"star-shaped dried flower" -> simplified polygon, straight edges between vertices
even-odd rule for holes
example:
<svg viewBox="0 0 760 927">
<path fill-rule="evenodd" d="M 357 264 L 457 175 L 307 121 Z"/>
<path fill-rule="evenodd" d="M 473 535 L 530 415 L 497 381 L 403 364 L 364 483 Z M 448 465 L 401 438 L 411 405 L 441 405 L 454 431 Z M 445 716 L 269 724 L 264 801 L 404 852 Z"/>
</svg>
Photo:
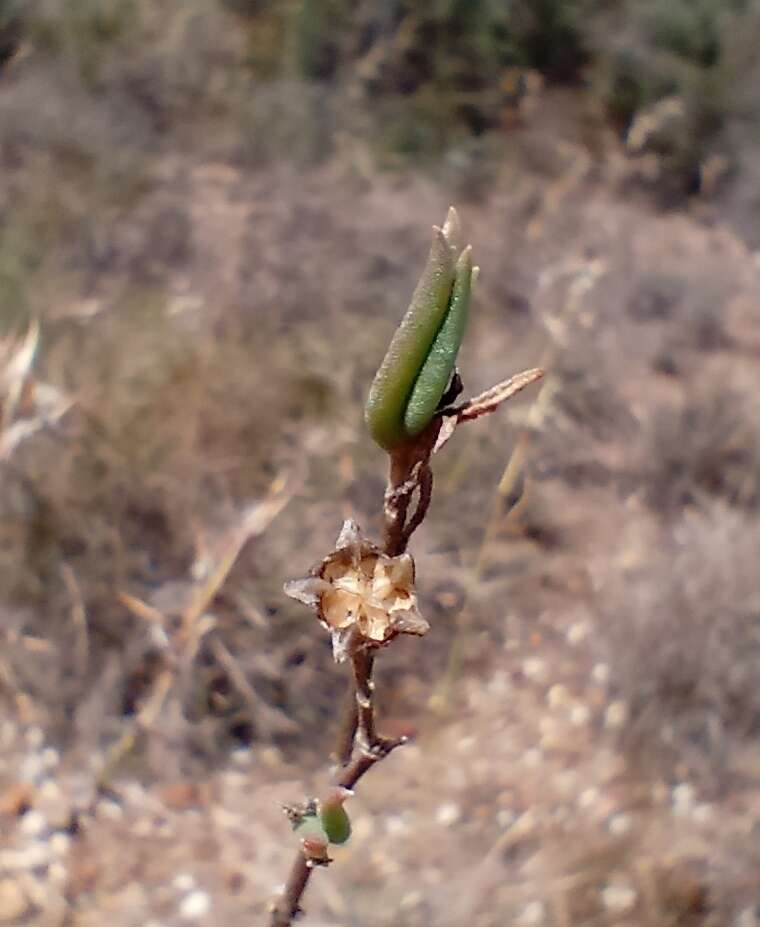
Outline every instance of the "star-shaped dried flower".
<svg viewBox="0 0 760 927">
<path fill-rule="evenodd" d="M 363 535 L 354 520 L 347 520 L 343 526 L 333 551 L 304 578 L 286 583 L 285 590 L 287 595 L 315 609 L 320 622 L 332 635 L 334 657 L 340 663 L 352 650 L 362 647 L 382 647 L 399 634 L 425 635 L 429 628 L 428 622 L 420 614 L 414 589 L 414 561 L 408 553 L 391 558 Z"/>
</svg>

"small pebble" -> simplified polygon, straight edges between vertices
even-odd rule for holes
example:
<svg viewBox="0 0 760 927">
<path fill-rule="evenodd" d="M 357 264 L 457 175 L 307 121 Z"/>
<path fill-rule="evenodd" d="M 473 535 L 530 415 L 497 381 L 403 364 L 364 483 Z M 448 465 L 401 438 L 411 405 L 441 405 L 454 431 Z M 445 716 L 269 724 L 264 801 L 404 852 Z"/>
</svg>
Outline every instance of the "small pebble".
<svg viewBox="0 0 760 927">
<path fill-rule="evenodd" d="M 579 621 L 572 624 L 568 629 L 566 633 L 566 639 L 569 644 L 573 646 L 580 644 L 589 634 L 590 628 L 588 621 Z"/>
<path fill-rule="evenodd" d="M 444 826 L 452 826 L 460 820 L 462 812 L 459 806 L 453 803 L 447 803 L 439 806 L 436 816 L 437 821 Z"/>
<path fill-rule="evenodd" d="M 602 901 L 606 909 L 612 913 L 621 914 L 631 911 L 635 907 L 637 899 L 636 891 L 632 887 L 625 885 L 616 885 L 612 884 L 605 887 L 602 891 Z"/>
<path fill-rule="evenodd" d="M 68 853 L 71 843 L 71 837 L 66 833 L 62 832 L 58 832 L 51 835 L 49 842 L 50 849 L 54 855 L 59 857 L 64 856 Z"/>
<path fill-rule="evenodd" d="M 707 803 L 698 803 L 693 809 L 692 816 L 694 821 L 700 824 L 705 824 L 710 822 L 713 817 L 713 807 Z"/>
<path fill-rule="evenodd" d="M 10 871 L 20 871 L 36 869 L 44 867 L 49 863 L 50 853 L 48 844 L 42 841 L 35 841 L 23 849 L 11 849 L 0 851 L 0 868 Z"/>
<path fill-rule="evenodd" d="M 57 783 L 52 779 L 46 779 L 39 785 L 38 794 L 41 800 L 53 802 L 61 799 L 61 790 Z"/>
<path fill-rule="evenodd" d="M 173 880 L 172 884 L 175 889 L 180 892 L 189 892 L 196 887 L 196 881 L 194 876 L 189 873 L 179 873 Z"/>
<path fill-rule="evenodd" d="M 97 816 L 113 821 L 120 821 L 123 817 L 123 809 L 121 805 L 116 802 L 106 799 L 98 802 L 96 809 Z"/>
<path fill-rule="evenodd" d="M 527 904 L 521 912 L 518 918 L 518 923 L 524 927 L 535 927 L 544 923 L 545 917 L 545 907 L 543 903 L 539 901 L 534 901 Z"/>
<path fill-rule="evenodd" d="M 509 678 L 506 673 L 501 672 L 495 674 L 488 683 L 488 689 L 490 695 L 497 696 L 502 696 L 508 693 L 511 687 Z"/>
<path fill-rule="evenodd" d="M 420 906 L 424 900 L 424 896 L 422 892 L 418 891 L 412 891 L 403 896 L 400 903 L 401 909 L 408 910 Z"/>
<path fill-rule="evenodd" d="M 532 657 L 524 660 L 522 666 L 523 673 L 529 679 L 536 681 L 544 681 L 548 676 L 548 666 L 545 660 L 537 657 Z"/>
<path fill-rule="evenodd" d="M 145 806 L 147 797 L 146 790 L 141 783 L 132 781 L 124 784 L 121 790 L 124 800 L 129 803 L 143 807 Z"/>
<path fill-rule="evenodd" d="M 591 712 L 588 706 L 581 704 L 576 704 L 572 709 L 570 713 L 570 721 L 573 726 L 578 727 L 582 727 L 589 723 L 591 716 Z"/>
<path fill-rule="evenodd" d="M 624 702 L 618 700 L 611 703 L 606 710 L 604 724 L 609 729 L 619 729 L 623 727 L 628 719 L 628 712 L 627 707 Z"/>
<path fill-rule="evenodd" d="M 609 665 L 604 663 L 598 663 L 594 665 L 591 673 L 593 681 L 600 685 L 605 685 L 609 682 L 611 674 Z"/>
<path fill-rule="evenodd" d="M 210 911 L 211 905 L 211 900 L 209 894 L 204 891 L 197 890 L 186 896 L 180 906 L 179 912 L 181 917 L 186 920 L 194 920 L 202 918 Z"/>
<path fill-rule="evenodd" d="M 240 748 L 232 751 L 231 755 L 231 759 L 234 764 L 241 766 L 247 766 L 251 764 L 253 760 L 253 753 L 250 749 L 244 748 Z"/>
<path fill-rule="evenodd" d="M 40 780 L 44 774 L 45 770 L 41 755 L 35 753 L 26 756 L 20 766 L 20 778 L 25 781 L 30 782 L 36 782 Z"/>
<path fill-rule="evenodd" d="M 608 829 L 610 833 L 615 836 L 624 836 L 630 832 L 632 825 L 632 821 L 630 815 L 623 813 L 612 815 L 608 823 Z"/>
<path fill-rule="evenodd" d="M 516 819 L 516 813 L 511 809 L 501 809 L 496 816 L 497 823 L 502 829 L 507 829 L 513 825 Z"/>
<path fill-rule="evenodd" d="M 589 787 L 581 793 L 578 799 L 578 804 L 581 808 L 588 809 L 598 802 L 599 798 L 599 792 L 597 788 L 593 787 Z"/>
<path fill-rule="evenodd" d="M 567 705 L 569 700 L 569 693 L 566 687 L 561 684 L 554 684 L 549 688 L 547 695 L 547 701 L 552 708 L 559 708 Z"/>
<path fill-rule="evenodd" d="M 64 885 L 68 880 L 68 872 L 66 866 L 58 860 L 50 865 L 47 871 L 47 875 L 49 880 L 53 885 L 60 886 Z"/>
<path fill-rule="evenodd" d="M 12 923 L 21 918 L 27 911 L 29 904 L 27 898 L 20 885 L 14 879 L 4 878 L 0 880 L 0 923 Z"/>
<path fill-rule="evenodd" d="M 688 783 L 681 783 L 672 788 L 671 797 L 674 810 L 677 814 L 686 815 L 692 813 L 696 802 L 696 795 L 694 787 Z"/>
<path fill-rule="evenodd" d="M 35 837 L 41 835 L 47 828 L 47 822 L 45 816 L 37 810 L 32 810 L 24 814 L 21 820 L 20 828 L 21 832 L 27 836 L 31 836 Z"/>
</svg>

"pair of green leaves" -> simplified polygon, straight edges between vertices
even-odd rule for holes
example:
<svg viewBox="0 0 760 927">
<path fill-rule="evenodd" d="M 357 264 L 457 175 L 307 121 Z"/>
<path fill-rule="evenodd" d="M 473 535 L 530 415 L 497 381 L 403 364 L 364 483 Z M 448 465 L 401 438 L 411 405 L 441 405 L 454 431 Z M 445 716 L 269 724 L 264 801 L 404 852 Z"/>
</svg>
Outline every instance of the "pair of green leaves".
<svg viewBox="0 0 760 927">
<path fill-rule="evenodd" d="M 460 227 L 456 211 L 451 207 L 443 228 L 435 227 L 430 255 L 409 307 L 395 334 L 371 387 L 365 411 L 365 419 L 373 439 L 389 452 L 417 437 L 431 422 L 454 373 L 457 354 L 465 331 L 472 288 L 478 271 L 473 265 L 470 246 L 460 250 Z"/>
</svg>

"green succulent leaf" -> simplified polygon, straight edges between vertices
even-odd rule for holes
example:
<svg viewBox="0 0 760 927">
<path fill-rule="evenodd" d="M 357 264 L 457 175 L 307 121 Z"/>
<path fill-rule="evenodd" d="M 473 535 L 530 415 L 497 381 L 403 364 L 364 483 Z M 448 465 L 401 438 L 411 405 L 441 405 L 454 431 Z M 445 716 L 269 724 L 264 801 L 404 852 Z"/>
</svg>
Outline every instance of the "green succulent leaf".
<svg viewBox="0 0 760 927">
<path fill-rule="evenodd" d="M 430 254 L 407 311 L 395 333 L 371 387 L 365 411 L 365 419 L 373 439 L 388 452 L 416 437 L 431 421 L 453 373 L 457 354 L 464 332 L 473 277 L 472 256 L 468 246 L 456 260 L 459 249 L 460 227 L 456 212 L 452 207 L 442 229 L 435 227 Z"/>
<path fill-rule="evenodd" d="M 446 390 L 454 372 L 458 352 L 465 331 L 470 299 L 473 272 L 471 248 L 467 246 L 457 262 L 454 283 L 448 309 L 443 322 L 434 339 L 407 401 L 404 417 L 404 429 L 409 436 L 415 436 L 422 432 L 431 420 Z"/>
<path fill-rule="evenodd" d="M 348 815 L 343 806 L 344 797 L 340 796 L 323 802 L 320 809 L 320 816 L 322 827 L 330 842 L 334 844 L 343 844 L 348 840 L 351 834 L 351 824 Z"/>
<path fill-rule="evenodd" d="M 319 815 L 315 814 L 308 814 L 303 816 L 293 829 L 296 834 L 301 838 L 312 836 L 324 837 L 329 839 L 326 833 Z"/>
</svg>

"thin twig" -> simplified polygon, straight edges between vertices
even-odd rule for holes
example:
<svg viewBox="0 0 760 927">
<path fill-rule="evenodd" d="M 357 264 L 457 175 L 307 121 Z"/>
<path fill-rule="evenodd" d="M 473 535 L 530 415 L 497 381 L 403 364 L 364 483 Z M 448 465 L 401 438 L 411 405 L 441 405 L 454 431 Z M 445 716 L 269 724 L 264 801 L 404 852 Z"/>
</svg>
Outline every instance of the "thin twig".
<svg viewBox="0 0 760 927">
<path fill-rule="evenodd" d="M 269 927 L 289 927 L 301 911 L 300 902 L 313 870 L 300 847 L 283 891 L 272 908 Z M 378 762 L 385 758 L 397 747 L 407 742 L 405 737 L 393 739 L 383 739 L 374 750 L 363 750 L 358 753 L 336 778 L 334 785 L 353 790 L 361 778 Z"/>
<path fill-rule="evenodd" d="M 406 738 L 389 739 L 379 736 L 376 729 L 373 680 L 374 652 L 365 648 L 358 648 L 352 655 L 352 673 L 345 710 L 333 755 L 339 764 L 333 786 L 353 789 L 361 778 L 378 762 L 386 757 L 392 750 L 406 742 Z M 413 530 L 420 524 L 429 504 L 432 482 L 428 461 L 436 437 L 432 435 L 422 443 L 425 449 L 422 456 L 419 451 L 392 456 L 389 483 L 385 493 L 385 507 L 384 552 L 390 557 L 403 553 Z M 301 911 L 300 901 L 313 871 L 300 846 L 283 891 L 272 907 L 269 927 L 288 927 Z M 407 517 L 412 495 L 418 488 L 420 492 L 417 508 L 407 525 Z M 354 756 L 358 732 L 359 748 Z"/>
<path fill-rule="evenodd" d="M 458 423 L 474 419 L 491 412 L 507 399 L 544 375 L 541 369 L 533 369 L 511 378 L 463 405 L 440 410 L 423 433 L 413 441 L 391 452 L 389 477 L 384 499 L 383 554 L 396 558 L 405 552 L 411 536 L 424 519 L 431 500 L 433 481 L 430 458 L 446 442 Z M 390 739 L 379 736 L 376 727 L 373 674 L 375 653 L 365 646 L 350 649 L 352 669 L 347 702 L 333 755 L 339 765 L 333 785 L 351 789 L 376 764 L 405 742 L 406 738 Z M 288 927 L 301 911 L 300 901 L 311 875 L 312 865 L 300 847 L 282 894 L 272 907 L 270 927 Z M 450 402 L 460 394 L 461 382 L 456 379 L 453 385 Z M 409 512 L 415 492 L 419 494 L 417 504 L 410 517 Z"/>
<path fill-rule="evenodd" d="M 335 748 L 332 754 L 334 761 L 341 767 L 347 766 L 351 759 L 358 722 L 358 711 L 353 677 L 350 679 L 340 727 Z"/>
<path fill-rule="evenodd" d="M 372 680 L 373 660 L 372 654 L 367 649 L 360 649 L 353 655 L 352 664 L 354 680 L 354 690 L 357 708 L 358 732 L 362 749 L 373 750 L 378 742 L 375 725 L 373 691 L 375 686 Z"/>
<path fill-rule="evenodd" d="M 313 869 L 309 864 L 304 854 L 299 850 L 291 870 L 281 897 L 274 906 L 271 913 L 270 927 L 288 927 L 301 911 L 300 900 L 306 888 Z"/>
<path fill-rule="evenodd" d="M 424 463 L 420 469 L 419 476 L 419 496 L 416 508 L 403 531 L 403 547 L 405 549 L 413 533 L 421 524 L 425 517 L 432 497 L 433 479 L 433 474 L 429 463 Z"/>
</svg>

